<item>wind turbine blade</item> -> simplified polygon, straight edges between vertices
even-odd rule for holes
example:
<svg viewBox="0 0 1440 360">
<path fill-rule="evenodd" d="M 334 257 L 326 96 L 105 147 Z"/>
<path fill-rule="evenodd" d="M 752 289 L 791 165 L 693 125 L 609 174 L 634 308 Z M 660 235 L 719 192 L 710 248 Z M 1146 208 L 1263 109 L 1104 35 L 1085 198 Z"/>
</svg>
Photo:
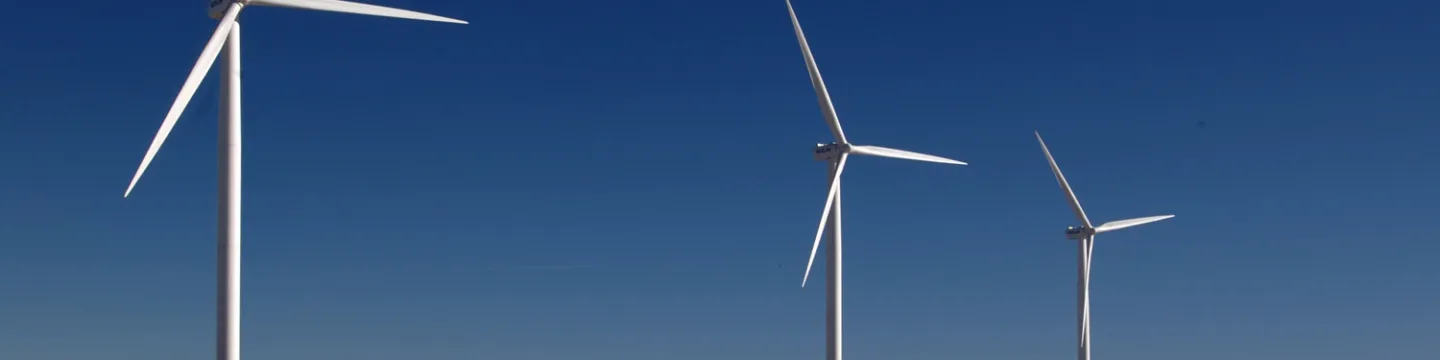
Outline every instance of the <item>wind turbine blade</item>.
<svg viewBox="0 0 1440 360">
<path fill-rule="evenodd" d="M 355 14 L 406 19 L 441 22 L 464 24 L 469 24 L 466 21 L 413 11 L 341 0 L 252 0 L 248 2 L 253 5 L 271 6 Z"/>
<path fill-rule="evenodd" d="M 825 228 L 832 209 L 833 204 L 844 167 L 848 158 L 847 154 L 842 154 L 839 161 L 832 176 L 825 205 L 809 258 L 804 277 L 802 280 L 802 288 L 806 285 L 820 242 L 825 232 Z"/>
<path fill-rule="evenodd" d="M 1044 142 L 1037 130 L 1035 134 L 1054 174 L 1059 184 L 1067 197 L 1069 203 L 1077 217 L 1087 228 L 1092 226 L 1083 210 L 1077 198 Z"/>
<path fill-rule="evenodd" d="M 890 148 L 876 146 L 856 145 L 850 146 L 850 152 L 854 154 L 911 160 L 949 164 L 964 165 L 968 165 L 967 163 L 938 156 Z"/>
<path fill-rule="evenodd" d="M 1086 250 L 1085 257 L 1086 265 L 1085 263 L 1086 269 L 1085 275 L 1086 277 L 1086 283 L 1089 284 L 1090 275 L 1093 262 L 1093 253 L 1095 241 L 1095 236 L 1091 236 L 1090 238 L 1086 240 Z M 1088 298 L 1088 290 L 1087 292 L 1087 300 Z"/>
<path fill-rule="evenodd" d="M 838 143 L 848 143 L 840 123 L 829 94 L 819 71 L 790 1 L 786 0 L 787 6 L 794 30 L 803 54 L 817 99 L 824 118 Z"/>
<path fill-rule="evenodd" d="M 223 44 L 235 23 L 235 19 L 243 6 L 237 1 L 227 9 L 211 38 L 204 47 L 200 56 L 183 85 L 146 153 L 139 167 L 133 177 L 124 195 L 127 198 L 161 147 L 216 59 Z"/>
<path fill-rule="evenodd" d="M 1167 219 L 1174 217 L 1176 215 L 1162 215 L 1158 216 L 1154 216 L 1128 219 L 1108 222 L 1101 225 L 1095 229 L 1096 233 L 1102 233 L 1142 225 Z"/>
<path fill-rule="evenodd" d="M 1089 285 L 1091 280 L 1091 273 L 1093 262 L 1093 251 L 1095 242 L 1095 238 L 1092 234 L 1086 241 L 1085 258 L 1085 279 L 1086 289 L 1085 293 L 1083 314 L 1084 340 L 1087 345 L 1089 343 L 1091 331 L 1091 309 Z"/>
</svg>

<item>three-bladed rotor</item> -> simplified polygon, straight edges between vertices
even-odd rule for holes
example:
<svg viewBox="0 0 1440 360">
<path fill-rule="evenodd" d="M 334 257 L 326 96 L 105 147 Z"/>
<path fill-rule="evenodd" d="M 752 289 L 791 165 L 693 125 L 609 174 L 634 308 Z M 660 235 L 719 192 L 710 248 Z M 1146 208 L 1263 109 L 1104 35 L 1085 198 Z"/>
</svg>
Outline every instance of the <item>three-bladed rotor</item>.
<svg viewBox="0 0 1440 360">
<path fill-rule="evenodd" d="M 283 7 L 407 19 L 465 24 L 465 21 L 412 11 L 340 0 L 210 0 L 210 15 L 220 20 L 216 30 L 206 44 L 173 103 L 126 190 L 125 197 L 129 195 L 163 144 L 196 91 L 218 56 L 224 41 L 236 23 L 236 19 L 243 8 L 250 5 Z"/>
<path fill-rule="evenodd" d="M 1107 222 L 1097 227 L 1093 226 L 1080 204 L 1076 195 L 1061 171 L 1038 131 L 1035 134 L 1049 165 L 1069 204 L 1077 219 L 1082 225 L 1078 227 L 1073 226 L 1066 229 L 1066 237 L 1080 242 L 1081 273 L 1080 326 L 1080 345 L 1083 359 L 1088 359 L 1090 332 L 1089 281 L 1092 261 L 1095 236 L 1101 233 L 1137 226 L 1172 218 L 1175 215 L 1160 215 Z"/>
<path fill-rule="evenodd" d="M 1077 219 L 1083 225 L 1079 227 L 1070 227 L 1066 232 L 1068 238 L 1092 238 L 1097 234 L 1146 224 L 1167 219 L 1174 217 L 1174 215 L 1164 215 L 1136 218 L 1107 222 L 1097 227 L 1093 226 L 1083 209 L 1078 199 L 1042 138 L 1037 130 L 1035 134 L 1050 167 L 1069 204 Z"/>
<path fill-rule="evenodd" d="M 898 149 L 867 145 L 854 145 L 849 142 L 840 123 L 830 96 L 790 1 L 786 0 L 787 7 L 794 31 L 802 51 L 822 115 L 835 139 L 834 143 L 817 145 L 814 151 L 816 159 L 833 163 L 834 168 L 831 175 L 826 203 L 814 241 L 802 283 L 802 288 L 806 283 L 821 241 L 825 231 L 824 227 L 829 219 L 839 186 L 841 176 L 848 158 L 852 154 L 959 165 L 967 165 L 963 162 L 943 157 Z"/>
</svg>

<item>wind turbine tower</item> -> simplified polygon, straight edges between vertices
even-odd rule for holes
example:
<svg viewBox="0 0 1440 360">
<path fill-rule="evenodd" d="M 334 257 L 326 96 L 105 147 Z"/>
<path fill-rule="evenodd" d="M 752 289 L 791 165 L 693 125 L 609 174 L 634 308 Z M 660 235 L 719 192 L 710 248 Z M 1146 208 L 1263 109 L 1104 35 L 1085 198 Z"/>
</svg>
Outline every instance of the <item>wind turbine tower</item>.
<svg viewBox="0 0 1440 360">
<path fill-rule="evenodd" d="M 464 24 L 465 21 L 406 10 L 339 0 L 209 0 L 209 15 L 220 21 L 184 83 L 125 192 L 127 198 L 173 128 L 200 84 L 223 49 L 226 55 L 222 66 L 219 125 L 218 166 L 218 248 L 217 331 L 216 358 L 220 360 L 240 360 L 241 174 L 241 85 L 240 28 L 238 17 L 242 9 L 251 6 L 269 6 Z"/>
<path fill-rule="evenodd" d="M 808 276 L 828 223 L 832 240 L 827 248 L 827 281 L 826 360 L 842 360 L 842 238 L 840 188 L 840 179 L 849 155 L 865 155 L 890 158 L 959 165 L 967 163 L 937 156 L 884 147 L 852 144 L 847 140 L 827 90 L 792 6 L 788 0 L 787 6 L 794 31 L 799 43 L 823 117 L 836 141 L 828 144 L 817 144 L 813 151 L 815 159 L 829 163 L 829 187 L 825 205 L 802 283 L 803 288 L 808 281 Z"/>
<path fill-rule="evenodd" d="M 1078 325 L 1078 360 L 1091 360 L 1090 313 L 1089 287 L 1091 263 L 1095 238 L 1098 234 L 1146 224 L 1171 218 L 1176 215 L 1164 215 L 1136 218 L 1107 222 L 1095 228 L 1083 210 L 1077 198 L 1037 130 L 1036 136 L 1052 171 L 1066 197 L 1069 204 L 1081 225 L 1067 227 L 1065 234 L 1068 239 L 1076 240 L 1079 250 L 1077 325 Z"/>
</svg>

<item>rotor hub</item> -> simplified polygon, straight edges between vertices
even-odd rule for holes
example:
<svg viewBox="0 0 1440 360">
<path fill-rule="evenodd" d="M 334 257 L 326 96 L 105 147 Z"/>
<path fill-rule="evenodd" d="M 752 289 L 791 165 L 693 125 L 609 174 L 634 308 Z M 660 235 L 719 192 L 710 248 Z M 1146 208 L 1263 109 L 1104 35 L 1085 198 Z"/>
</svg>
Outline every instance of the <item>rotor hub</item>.
<svg viewBox="0 0 1440 360">
<path fill-rule="evenodd" d="M 828 144 L 817 144 L 814 149 L 813 152 L 815 159 L 819 161 L 836 161 L 841 155 L 850 151 L 850 147 L 848 144 L 834 143 L 830 143 Z"/>
<path fill-rule="evenodd" d="M 248 3 L 248 0 L 208 0 L 208 15 L 213 19 L 218 20 L 222 18 L 232 3 L 239 3 L 243 5 Z"/>
<path fill-rule="evenodd" d="M 1080 226 L 1082 227 L 1070 226 L 1065 231 L 1066 236 L 1068 239 L 1077 240 L 1084 239 L 1094 235 L 1096 231 L 1092 228 L 1086 227 Z"/>
</svg>

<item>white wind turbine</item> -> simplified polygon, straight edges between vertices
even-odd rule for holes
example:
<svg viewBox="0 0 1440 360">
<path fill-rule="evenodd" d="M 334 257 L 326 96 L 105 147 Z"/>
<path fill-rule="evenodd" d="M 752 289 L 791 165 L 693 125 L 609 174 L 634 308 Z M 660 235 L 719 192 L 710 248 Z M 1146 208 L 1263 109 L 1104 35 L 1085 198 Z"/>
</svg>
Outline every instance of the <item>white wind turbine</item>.
<svg viewBox="0 0 1440 360">
<path fill-rule="evenodd" d="M 830 163 L 829 188 L 825 205 L 802 283 L 804 288 L 828 221 L 832 240 L 827 249 L 827 264 L 828 268 L 826 360 L 842 360 L 842 238 L 840 188 L 841 175 L 850 154 L 864 155 L 949 164 L 966 165 L 966 163 L 937 156 L 884 147 L 850 144 L 846 138 L 831 100 L 790 1 L 786 1 L 793 27 L 803 54 L 822 114 L 836 141 L 829 144 L 817 144 L 814 153 L 815 159 Z"/>
<path fill-rule="evenodd" d="M 1037 130 L 1036 136 L 1052 170 L 1070 205 L 1081 225 L 1080 227 L 1067 227 L 1065 234 L 1068 239 L 1078 240 L 1079 249 L 1078 294 L 1078 360 L 1090 360 L 1090 321 L 1089 288 L 1090 272 L 1094 240 L 1097 234 L 1138 226 L 1171 218 L 1176 215 L 1161 215 L 1106 222 L 1097 227 L 1093 227 L 1068 183 Z"/>
<path fill-rule="evenodd" d="M 219 133 L 218 259 L 220 263 L 218 277 L 217 360 L 240 360 L 240 323 L 241 175 L 241 97 L 240 26 L 236 18 L 243 8 L 250 5 L 282 7 L 451 23 L 468 24 L 464 21 L 407 10 L 336 0 L 209 0 L 209 16 L 219 20 L 219 25 L 205 46 L 160 127 L 125 193 L 127 197 L 155 156 L 224 46 L 226 57 L 222 67 Z"/>
</svg>

